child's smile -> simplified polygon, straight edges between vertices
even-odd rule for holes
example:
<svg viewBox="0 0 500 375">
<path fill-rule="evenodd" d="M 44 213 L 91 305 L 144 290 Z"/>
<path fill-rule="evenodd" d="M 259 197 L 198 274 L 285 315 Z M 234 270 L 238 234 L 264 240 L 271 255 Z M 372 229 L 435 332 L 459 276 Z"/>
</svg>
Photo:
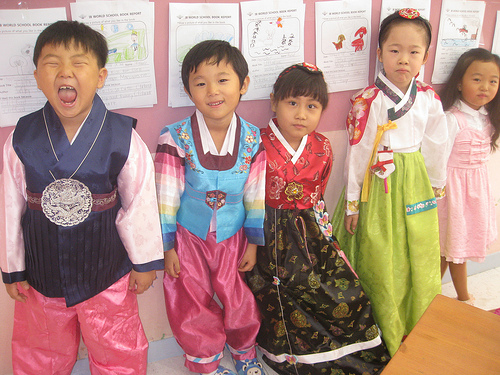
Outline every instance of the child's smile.
<svg viewBox="0 0 500 375">
<path fill-rule="evenodd" d="M 96 90 L 104 85 L 107 74 L 106 68 L 99 68 L 97 59 L 93 53 L 86 51 L 72 42 L 69 46 L 48 44 L 43 47 L 34 73 L 38 87 L 45 95 L 57 114 L 63 125 L 80 126 L 91 109 Z"/>
<path fill-rule="evenodd" d="M 242 84 L 232 65 L 223 60 L 218 63 L 202 62 L 196 69 L 196 71 L 191 72 L 189 78 L 189 95 L 196 107 L 203 115 L 208 127 L 215 125 L 229 126 L 232 117 L 242 95 L 247 91 L 249 80 L 248 76 Z"/>
</svg>

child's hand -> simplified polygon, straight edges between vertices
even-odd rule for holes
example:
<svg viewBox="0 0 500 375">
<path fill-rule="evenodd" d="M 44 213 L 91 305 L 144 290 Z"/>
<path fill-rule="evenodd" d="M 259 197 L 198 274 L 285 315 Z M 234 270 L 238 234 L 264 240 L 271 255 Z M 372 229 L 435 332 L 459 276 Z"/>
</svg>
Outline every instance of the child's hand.
<svg viewBox="0 0 500 375">
<path fill-rule="evenodd" d="M 18 287 L 19 283 L 24 290 L 28 290 L 30 287 L 28 282 L 26 281 L 22 281 L 18 283 L 5 284 L 5 285 L 7 292 L 11 298 L 17 301 L 22 302 L 26 302 L 27 298 L 26 294 L 21 293 Z"/>
<path fill-rule="evenodd" d="M 171 248 L 173 249 L 167 251 L 164 253 L 165 271 L 168 275 L 172 277 L 177 278 L 179 277 L 180 269 L 180 264 L 178 256 L 175 250 L 176 249 Z"/>
<path fill-rule="evenodd" d="M 137 294 L 141 294 L 145 292 L 152 284 L 156 277 L 156 270 L 145 272 L 138 272 L 132 269 L 129 284 L 129 290 Z"/>
<path fill-rule="evenodd" d="M 352 215 L 345 215 L 345 217 L 344 221 L 346 230 L 352 235 L 353 235 L 356 229 L 359 217 L 359 214 L 356 214 Z"/>
<path fill-rule="evenodd" d="M 248 244 L 244 254 L 238 268 L 238 271 L 243 272 L 251 271 L 255 265 L 256 263 L 257 244 Z"/>
</svg>

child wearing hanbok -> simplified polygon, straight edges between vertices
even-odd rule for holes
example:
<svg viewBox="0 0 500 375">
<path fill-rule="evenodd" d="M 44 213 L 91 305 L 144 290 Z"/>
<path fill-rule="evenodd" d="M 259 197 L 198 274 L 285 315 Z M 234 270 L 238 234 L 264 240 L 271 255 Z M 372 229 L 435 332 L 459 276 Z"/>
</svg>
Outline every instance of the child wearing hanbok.
<svg viewBox="0 0 500 375">
<path fill-rule="evenodd" d="M 356 276 L 345 259 L 335 238 L 331 236 L 331 227 L 322 197 L 332 168 L 332 151 L 328 139 L 315 131 L 328 100 L 327 88 L 321 71 L 315 66 L 303 63 L 294 65 L 284 70 L 277 79 L 271 97 L 272 110 L 277 114 L 261 134 L 267 160 L 266 181 L 266 198 L 265 245 L 258 247 L 257 264 L 249 275 L 249 282 L 263 318 L 257 341 L 264 355 L 264 360 L 279 374 L 367 374 L 379 373 L 389 358 L 372 315 L 370 303 Z"/>
<path fill-rule="evenodd" d="M 431 35 L 431 25 L 413 9 L 402 9 L 385 18 L 380 27 L 378 57 L 383 67 L 374 84 L 355 95 L 347 120 L 349 142 L 345 167 L 345 193 L 341 197 L 332 221 L 334 232 L 358 276 L 373 305 L 374 314 L 390 353 L 394 355 L 404 336 L 408 334 L 433 299 L 441 290 L 439 250 L 439 237 L 436 196 L 441 196 L 446 180 L 446 151 L 447 131 L 446 120 L 439 98 L 432 88 L 416 79 L 423 64 L 427 61 Z"/>
</svg>

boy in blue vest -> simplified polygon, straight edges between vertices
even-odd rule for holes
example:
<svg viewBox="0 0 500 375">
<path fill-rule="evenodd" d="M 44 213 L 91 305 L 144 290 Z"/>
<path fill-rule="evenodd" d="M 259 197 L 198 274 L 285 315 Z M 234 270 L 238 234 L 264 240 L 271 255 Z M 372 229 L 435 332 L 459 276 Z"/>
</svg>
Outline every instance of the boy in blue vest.
<svg viewBox="0 0 500 375">
<path fill-rule="evenodd" d="M 159 139 L 155 161 L 157 189 L 165 255 L 164 289 L 168 318 L 175 337 L 185 352 L 185 365 L 191 371 L 203 374 L 235 374 L 219 364 L 225 344 L 231 353 L 238 375 L 263 374 L 262 366 L 256 359 L 255 341 L 260 325 L 260 316 L 253 295 L 245 282 L 243 273 L 252 269 L 256 262 L 256 247 L 264 243 L 263 229 L 266 157 L 261 147 L 259 129 L 237 116 L 235 111 L 241 96 L 247 91 L 249 82 L 247 63 L 238 49 L 223 41 L 211 40 L 199 43 L 188 52 L 182 64 L 182 78 L 185 90 L 197 108 L 192 116 L 164 128 Z M 214 299 L 214 293 L 219 297 L 223 310 Z"/>
<path fill-rule="evenodd" d="M 105 38 L 98 32 L 76 21 L 59 21 L 46 28 L 38 37 L 34 52 L 35 76 L 38 86 L 48 101 L 42 109 L 21 118 L 4 146 L 4 165 L 0 191 L 0 266 L 8 294 L 16 301 L 12 344 L 13 368 L 15 374 L 70 374 L 76 359 L 81 333 L 88 350 L 91 372 L 101 374 L 146 374 L 148 343 L 139 318 L 136 295 L 147 290 L 164 264 L 154 184 L 154 165 L 149 151 L 134 129 L 135 119 L 108 111 L 96 91 L 104 85 L 107 74 L 105 66 L 108 51 Z"/>
</svg>

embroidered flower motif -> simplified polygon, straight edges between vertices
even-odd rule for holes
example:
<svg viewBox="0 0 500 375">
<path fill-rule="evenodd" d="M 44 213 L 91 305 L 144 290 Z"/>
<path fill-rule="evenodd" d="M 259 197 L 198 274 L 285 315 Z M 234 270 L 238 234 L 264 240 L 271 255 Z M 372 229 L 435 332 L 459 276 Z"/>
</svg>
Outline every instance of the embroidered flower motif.
<svg viewBox="0 0 500 375">
<path fill-rule="evenodd" d="M 180 134 L 180 138 L 184 139 L 185 140 L 189 140 L 190 138 L 189 134 L 185 131 L 184 131 Z"/>
<path fill-rule="evenodd" d="M 239 167 L 240 171 L 246 171 L 248 168 L 249 167 L 245 164 L 243 164 Z"/>
<path fill-rule="evenodd" d="M 349 211 L 355 212 L 359 211 L 359 202 L 358 200 L 355 200 L 351 201 L 347 201 L 347 207 Z"/>
<path fill-rule="evenodd" d="M 270 199 L 274 199 L 278 200 L 280 197 L 280 195 L 284 188 L 286 184 L 282 177 L 277 176 L 273 176 L 270 178 L 269 195 Z"/>
<path fill-rule="evenodd" d="M 376 91 L 374 86 L 363 91 L 361 95 L 364 99 L 368 99 L 374 96 Z"/>
<path fill-rule="evenodd" d="M 246 164 L 251 164 L 252 158 L 251 156 L 247 156 L 246 158 L 245 156 L 245 160 L 244 158 Z"/>
<path fill-rule="evenodd" d="M 356 114 L 356 119 L 362 118 L 365 114 L 365 111 L 368 107 L 366 100 L 362 97 L 358 97 L 354 102 L 352 106 L 352 112 Z"/>
<path fill-rule="evenodd" d="M 287 200 L 291 201 L 295 199 L 299 199 L 303 198 L 303 185 L 299 183 L 293 182 L 292 182 L 287 185 L 285 192 L 287 196 Z"/>
<path fill-rule="evenodd" d="M 355 127 L 353 133 L 353 138 L 354 140 L 358 140 L 361 136 L 361 130 L 357 127 Z"/>
<path fill-rule="evenodd" d="M 253 135 L 247 135 L 245 139 L 245 142 L 250 143 L 254 143 L 255 141 L 255 139 Z"/>
<path fill-rule="evenodd" d="M 290 364 L 296 364 L 298 361 L 297 357 L 294 355 L 286 355 L 285 357 L 287 362 Z"/>
<path fill-rule="evenodd" d="M 279 286 L 280 284 L 280 279 L 278 277 L 274 276 L 273 277 L 273 285 Z"/>
<path fill-rule="evenodd" d="M 251 153 L 252 152 L 252 148 L 248 147 L 247 150 L 248 153 Z"/>
</svg>

